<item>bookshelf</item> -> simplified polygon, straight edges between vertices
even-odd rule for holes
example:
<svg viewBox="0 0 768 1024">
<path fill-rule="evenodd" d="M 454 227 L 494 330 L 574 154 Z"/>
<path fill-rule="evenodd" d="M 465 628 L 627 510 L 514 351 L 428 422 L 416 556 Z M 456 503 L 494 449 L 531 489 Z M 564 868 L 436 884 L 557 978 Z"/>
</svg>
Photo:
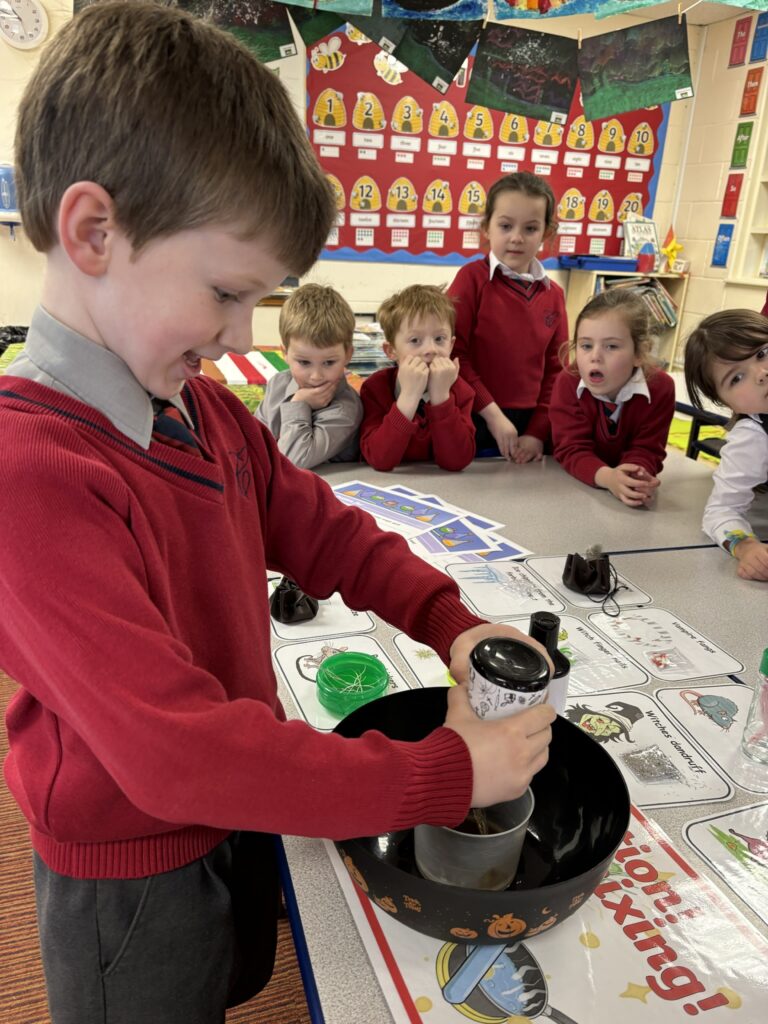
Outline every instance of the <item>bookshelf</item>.
<svg viewBox="0 0 768 1024">
<path fill-rule="evenodd" d="M 654 273 L 642 274 L 625 271 L 603 271 L 571 269 L 566 294 L 566 307 L 570 330 L 574 327 L 579 313 L 591 298 L 613 281 L 635 280 L 639 284 L 643 282 L 658 282 L 665 290 L 676 308 L 675 325 L 662 327 L 656 332 L 653 354 L 665 368 L 674 368 L 680 350 L 680 326 L 688 284 L 688 276 L 672 273 Z"/>
</svg>

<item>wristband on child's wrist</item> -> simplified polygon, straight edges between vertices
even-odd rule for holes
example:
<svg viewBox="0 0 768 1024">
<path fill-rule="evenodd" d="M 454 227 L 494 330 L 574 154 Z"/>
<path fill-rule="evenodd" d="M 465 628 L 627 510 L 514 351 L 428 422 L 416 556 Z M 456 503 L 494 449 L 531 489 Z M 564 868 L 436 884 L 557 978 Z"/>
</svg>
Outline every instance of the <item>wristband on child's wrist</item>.
<svg viewBox="0 0 768 1024">
<path fill-rule="evenodd" d="M 727 533 L 722 545 L 725 550 L 734 557 L 736 557 L 734 549 L 739 542 L 748 539 L 757 539 L 756 535 L 742 530 L 734 530 Z"/>
</svg>

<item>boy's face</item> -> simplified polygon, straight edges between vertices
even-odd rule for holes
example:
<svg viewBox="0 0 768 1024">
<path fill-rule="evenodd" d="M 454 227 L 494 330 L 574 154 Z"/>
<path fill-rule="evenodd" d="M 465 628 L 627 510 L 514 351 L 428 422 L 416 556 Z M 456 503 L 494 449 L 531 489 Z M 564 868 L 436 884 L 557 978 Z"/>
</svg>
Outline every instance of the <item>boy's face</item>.
<svg viewBox="0 0 768 1024">
<path fill-rule="evenodd" d="M 540 248 L 546 232 L 546 221 L 547 199 L 542 196 L 530 196 L 521 191 L 505 190 L 497 196 L 492 214 L 485 231 L 491 249 L 496 258 L 509 269 L 519 274 L 528 273 L 532 262 Z"/>
<path fill-rule="evenodd" d="M 330 383 L 335 383 L 342 379 L 352 354 L 343 344 L 320 348 L 305 339 L 291 338 L 286 342 L 285 357 L 294 380 L 300 389 L 317 388 Z"/>
<path fill-rule="evenodd" d="M 718 396 L 722 402 L 736 413 L 745 414 L 768 414 L 768 344 L 754 352 L 747 360 L 733 361 L 714 360 L 712 375 Z"/>
<path fill-rule="evenodd" d="M 627 324 L 621 315 L 613 311 L 594 318 L 585 318 L 580 321 L 576 341 L 576 366 L 589 391 L 613 401 L 618 392 L 629 379 L 641 361 L 636 355 L 634 342 Z"/>
<path fill-rule="evenodd" d="M 397 332 L 392 343 L 385 342 L 383 348 L 388 357 L 398 363 L 409 355 L 419 357 L 428 365 L 438 356 L 449 357 L 452 350 L 454 339 L 449 324 L 432 313 L 411 323 L 404 323 Z"/>
<path fill-rule="evenodd" d="M 178 394 L 186 381 L 200 374 L 202 356 L 215 361 L 228 352 L 245 354 L 252 348 L 252 316 L 255 305 L 287 276 L 289 270 L 275 258 L 265 241 L 241 241 L 229 226 L 212 224 L 151 241 L 136 256 L 124 235 L 118 231 L 113 238 L 108 266 L 89 297 L 89 337 L 122 358 L 148 393 L 166 399 Z"/>
</svg>

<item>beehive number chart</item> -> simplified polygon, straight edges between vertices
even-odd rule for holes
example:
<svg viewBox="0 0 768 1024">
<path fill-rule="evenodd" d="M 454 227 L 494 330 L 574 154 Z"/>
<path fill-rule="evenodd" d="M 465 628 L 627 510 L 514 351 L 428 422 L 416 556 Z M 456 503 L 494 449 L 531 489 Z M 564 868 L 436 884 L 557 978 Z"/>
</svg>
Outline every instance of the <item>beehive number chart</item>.
<svg viewBox="0 0 768 1024">
<path fill-rule="evenodd" d="M 325 256 L 458 264 L 477 254 L 482 244 L 480 222 L 489 186 L 503 174 L 525 169 L 548 179 L 558 201 L 559 232 L 543 255 L 571 254 L 616 255 L 621 251 L 623 221 L 630 215 L 651 216 L 656 177 L 666 130 L 666 113 L 658 106 L 594 122 L 585 121 L 578 89 L 566 124 L 541 121 L 464 102 L 472 57 L 451 84 L 429 85 L 383 49 L 358 32 L 342 28 L 308 48 L 307 115 L 311 142 L 336 195 L 337 221 L 327 242 Z"/>
</svg>

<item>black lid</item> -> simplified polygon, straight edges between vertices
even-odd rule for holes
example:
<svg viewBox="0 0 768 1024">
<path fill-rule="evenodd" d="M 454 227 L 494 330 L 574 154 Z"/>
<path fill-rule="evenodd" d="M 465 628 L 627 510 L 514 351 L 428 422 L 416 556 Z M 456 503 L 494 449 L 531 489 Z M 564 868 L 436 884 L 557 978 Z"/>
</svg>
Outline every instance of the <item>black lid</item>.
<svg viewBox="0 0 768 1024">
<path fill-rule="evenodd" d="M 544 688 L 550 679 L 549 667 L 543 656 L 536 650 L 527 644 L 508 637 L 499 636 L 484 639 L 474 647 L 470 655 L 470 661 L 475 668 L 486 680 L 502 687 L 536 692 Z"/>
</svg>

